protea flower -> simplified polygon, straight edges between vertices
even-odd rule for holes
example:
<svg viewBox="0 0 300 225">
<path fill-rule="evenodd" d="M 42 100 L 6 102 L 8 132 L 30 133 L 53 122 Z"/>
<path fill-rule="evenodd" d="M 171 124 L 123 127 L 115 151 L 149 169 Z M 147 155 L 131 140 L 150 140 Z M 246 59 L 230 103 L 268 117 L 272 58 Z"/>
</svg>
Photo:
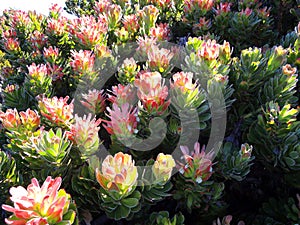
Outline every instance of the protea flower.
<svg viewBox="0 0 300 225">
<path fill-rule="evenodd" d="M 252 149 L 253 151 L 253 146 L 248 144 L 249 143 L 246 143 L 241 145 L 240 153 L 243 159 L 249 159 L 251 157 Z"/>
<path fill-rule="evenodd" d="M 136 33 L 138 30 L 140 26 L 138 22 L 138 19 L 136 15 L 132 14 L 130 15 L 126 15 L 124 16 L 122 21 L 123 25 L 123 26 L 130 35 Z"/>
<path fill-rule="evenodd" d="M 175 162 L 172 156 L 173 155 L 166 155 L 162 153 L 159 153 L 153 166 L 152 165 L 152 170 L 154 175 L 156 179 L 155 182 L 166 182 L 170 179 L 172 171 L 172 170 L 175 166 Z"/>
<path fill-rule="evenodd" d="M 56 47 L 53 48 L 51 45 L 49 48 L 44 48 L 43 55 L 46 60 L 51 63 L 55 63 L 59 55 L 59 49 Z"/>
<path fill-rule="evenodd" d="M 31 34 L 29 38 L 29 42 L 34 50 L 38 50 L 45 46 L 45 45 L 47 42 L 47 37 L 41 32 L 37 30 L 36 30 L 32 33 Z"/>
<path fill-rule="evenodd" d="M 170 62 L 174 55 L 174 53 L 170 50 L 162 48 L 160 49 L 159 47 L 155 46 L 153 46 L 151 50 L 148 53 L 148 57 L 147 64 L 150 70 L 153 71 L 157 71 L 161 73 L 165 74 L 171 70 L 171 67 Z"/>
<path fill-rule="evenodd" d="M 135 80 L 134 84 L 138 89 L 138 94 L 137 92 L 138 97 L 141 101 L 144 107 L 147 112 L 156 114 L 161 115 L 165 112 L 168 107 L 170 103 L 171 102 L 166 100 L 168 95 L 168 88 L 169 87 L 165 86 L 160 73 L 156 72 L 144 72 L 146 73 L 141 73 L 139 74 L 139 78 Z"/>
<path fill-rule="evenodd" d="M 107 130 L 108 134 L 109 133 L 121 141 L 128 141 L 130 137 L 131 137 L 138 132 L 137 127 L 138 120 L 137 108 L 134 108 L 127 103 L 124 104 L 120 106 L 114 103 L 112 106 L 112 109 L 108 108 L 107 109 L 110 115 L 106 115 L 110 118 L 110 121 L 103 121 L 107 124 L 102 126 Z"/>
<path fill-rule="evenodd" d="M 133 164 L 135 164 L 130 155 L 119 152 L 113 156 L 109 155 L 103 160 L 100 171 L 97 167 L 96 170 L 96 177 L 98 182 L 104 190 L 106 190 L 109 195 L 113 195 L 113 192 L 117 194 L 121 198 L 126 196 L 132 192 L 135 188 L 137 181 L 138 176 L 137 167 Z"/>
<path fill-rule="evenodd" d="M 100 90 L 92 89 L 94 90 L 89 90 L 87 94 L 82 94 L 83 101 L 82 99 L 81 104 L 91 111 L 93 114 L 97 114 L 102 113 L 105 109 L 105 98 L 103 94 L 103 90 L 99 91 Z"/>
<path fill-rule="evenodd" d="M 67 132 L 68 135 L 70 139 L 74 142 L 81 152 L 85 155 L 90 155 L 94 153 L 98 150 L 99 144 L 100 138 L 99 140 L 98 132 L 100 129 L 99 124 L 100 126 L 101 121 L 99 118 L 97 121 L 95 117 L 92 118 L 92 114 L 88 114 L 88 116 L 84 115 L 83 117 L 79 117 L 76 113 L 75 118 L 75 123 L 71 125 L 70 132 Z"/>
<path fill-rule="evenodd" d="M 199 184 L 208 180 L 212 174 L 212 153 L 206 154 L 203 147 L 201 151 L 200 150 L 200 145 L 197 141 L 194 146 L 194 150 L 195 151 L 190 154 L 189 155 L 189 150 L 187 146 L 180 146 L 185 161 L 185 165 L 180 163 L 180 167 L 179 172 L 185 177 L 194 181 Z"/>
<path fill-rule="evenodd" d="M 190 13 L 195 10 L 200 10 L 204 12 L 204 13 L 212 9 L 212 8 L 214 4 L 214 0 L 184 0 L 184 6 L 185 6 L 184 10 L 186 13 Z"/>
<path fill-rule="evenodd" d="M 229 13 L 231 10 L 232 3 L 226 2 L 225 3 L 221 3 L 218 5 L 217 6 L 216 11 L 215 9 L 216 15 L 225 14 Z"/>
<path fill-rule="evenodd" d="M 69 95 L 64 98 L 60 97 L 60 98 L 55 97 L 51 98 L 47 98 L 43 96 L 42 96 L 38 103 L 41 114 L 51 122 L 58 126 L 67 127 L 69 127 L 73 118 L 73 112 L 74 106 L 72 101 L 70 104 L 67 103 L 69 99 Z"/>
<path fill-rule="evenodd" d="M 71 51 L 72 57 L 72 59 L 70 63 L 71 66 L 76 73 L 80 74 L 80 75 L 89 73 L 93 71 L 93 69 L 95 61 L 95 56 L 91 51 L 85 50 L 81 50 L 78 52 L 74 50 Z"/>
<path fill-rule="evenodd" d="M 134 81 L 135 77 L 138 73 L 140 69 L 140 67 L 136 62 L 134 58 L 126 58 L 123 63 L 118 69 L 118 79 L 122 84 L 131 83 Z"/>
<path fill-rule="evenodd" d="M 6 49 L 7 51 L 15 54 L 21 51 L 20 44 L 18 40 L 14 38 L 7 38 L 4 42 L 5 51 Z"/>
<path fill-rule="evenodd" d="M 0 121 L 1 121 L 4 128 L 10 131 L 14 131 L 19 129 L 22 124 L 17 110 L 15 109 L 7 109 L 5 113 L 0 111 Z"/>
<path fill-rule="evenodd" d="M 47 33 L 51 34 L 52 35 L 60 37 L 64 35 L 65 34 L 67 29 L 68 19 L 65 17 L 61 16 L 57 19 L 51 18 L 48 19 L 47 24 L 47 30 L 46 28 Z"/>
<path fill-rule="evenodd" d="M 120 6 L 116 4 L 111 4 L 107 6 L 105 11 L 102 13 L 105 15 L 108 25 L 108 26 L 110 29 L 114 29 L 118 24 L 120 21 L 122 17 L 122 10 L 121 6 Z"/>
<path fill-rule="evenodd" d="M 168 41 L 170 38 L 170 32 L 171 32 L 168 24 L 166 23 L 161 23 L 157 25 L 155 26 L 157 27 L 154 27 L 150 28 L 150 35 L 151 37 L 155 37 L 158 41 L 166 41 L 164 40 Z"/>
<path fill-rule="evenodd" d="M 127 103 L 131 105 L 134 105 L 137 101 L 136 90 L 137 89 L 130 84 L 127 84 L 126 86 L 119 84 L 117 86 L 113 86 L 112 89 L 111 94 L 108 94 L 108 100 L 110 101 L 114 104 L 117 104 L 120 108 L 123 104 Z"/>
<path fill-rule="evenodd" d="M 30 109 L 28 109 L 24 112 L 25 111 L 18 113 L 16 109 L 12 110 L 13 109 L 7 109 L 6 113 L 0 112 L 0 120 L 2 123 L 3 127 L 10 131 L 17 131 L 20 133 L 27 131 L 33 131 L 37 129 L 37 128 L 40 124 L 40 117 L 37 112 Z"/>
<path fill-rule="evenodd" d="M 283 74 L 290 76 L 291 76 L 295 74 L 296 74 L 297 70 L 297 68 L 295 67 L 293 67 L 289 64 L 287 64 L 283 66 L 282 69 Z"/>
<path fill-rule="evenodd" d="M 73 224 L 75 220 L 76 212 L 70 207 L 71 199 L 70 195 L 65 192 L 65 190 L 61 189 L 59 190 L 62 180 L 60 177 L 53 179 L 49 176 L 40 188 L 39 184 L 37 179 L 33 178 L 30 185 L 29 185 L 26 190 L 23 186 L 13 187 L 10 190 L 10 194 L 12 195 L 11 200 L 14 204 L 14 207 L 7 205 L 2 205 L 2 208 L 7 211 L 13 213 L 13 215 L 4 221 L 8 224 L 17 225 L 36 224 L 40 225 L 57 224 Z"/>
<path fill-rule="evenodd" d="M 210 39 L 206 41 L 203 41 L 200 48 L 198 49 L 197 54 L 198 56 L 203 58 L 209 61 L 212 60 L 216 59 L 219 55 L 219 44 L 214 40 L 210 40 Z"/>
<path fill-rule="evenodd" d="M 29 66 L 27 66 L 29 73 L 28 71 L 28 76 L 31 81 L 30 81 L 31 83 L 35 81 L 35 82 L 39 82 L 41 84 L 45 83 L 48 78 L 49 78 L 48 73 L 47 66 L 43 64 L 36 65 L 35 63 L 31 63 L 33 64 Z"/>
<path fill-rule="evenodd" d="M 91 16 L 83 16 L 79 18 L 75 19 L 71 21 L 72 23 L 69 27 L 71 35 L 81 44 L 87 48 L 93 49 L 91 48 L 95 47 L 98 44 L 104 43 L 106 39 L 106 35 L 108 28 L 107 19 L 102 15 L 96 19 L 95 17 Z"/>
<path fill-rule="evenodd" d="M 157 20 L 159 13 L 159 11 L 155 6 L 151 5 L 146 5 L 148 6 L 144 6 L 142 10 L 140 10 L 139 15 L 140 18 L 139 21 L 142 22 L 141 26 L 143 29 L 144 34 L 148 35 L 150 30 L 150 28 L 155 27 L 155 24 Z"/>
</svg>

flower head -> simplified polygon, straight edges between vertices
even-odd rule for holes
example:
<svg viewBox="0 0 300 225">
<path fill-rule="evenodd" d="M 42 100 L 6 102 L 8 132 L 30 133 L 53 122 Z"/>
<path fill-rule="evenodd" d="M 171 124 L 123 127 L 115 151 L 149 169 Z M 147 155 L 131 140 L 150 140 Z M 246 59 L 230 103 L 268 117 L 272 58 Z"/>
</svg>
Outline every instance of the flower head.
<svg viewBox="0 0 300 225">
<path fill-rule="evenodd" d="M 123 141 L 127 141 L 132 135 L 137 133 L 138 132 L 137 127 L 138 121 L 137 108 L 134 108 L 127 103 L 123 104 L 120 106 L 114 103 L 111 108 L 113 109 L 107 108 L 107 110 L 109 113 L 108 118 L 109 116 L 110 121 L 103 121 L 107 124 L 102 126 L 107 130 L 107 132 L 115 136 L 118 140 Z"/>
<path fill-rule="evenodd" d="M 171 68 L 171 63 L 170 63 L 174 55 L 174 53 L 170 50 L 164 48 L 160 48 L 156 46 L 153 46 L 151 50 L 149 51 L 148 56 L 147 64 L 150 70 L 153 71 L 157 71 L 161 73 L 167 73 Z"/>
<path fill-rule="evenodd" d="M 215 40 L 210 40 L 210 39 L 206 41 L 203 41 L 199 49 L 198 50 L 197 54 L 198 56 L 210 61 L 216 59 L 219 55 L 219 44 L 217 44 Z"/>
<path fill-rule="evenodd" d="M 51 45 L 49 48 L 44 48 L 43 55 L 46 60 L 51 63 L 54 63 L 57 59 L 59 55 L 59 49 L 56 47 L 53 48 Z"/>
<path fill-rule="evenodd" d="M 75 216 L 75 212 L 69 209 L 71 199 L 69 194 L 66 193 L 64 189 L 59 190 L 62 180 L 60 177 L 53 179 L 49 176 L 45 181 L 41 187 L 38 182 L 37 179 L 33 178 L 30 185 L 29 185 L 26 190 L 23 186 L 13 187 L 10 190 L 11 198 L 9 199 L 14 203 L 14 207 L 7 205 L 2 205 L 2 208 L 7 211 L 14 214 L 10 217 L 4 221 L 8 224 L 38 224 L 40 225 L 57 224 L 62 221 L 67 213 L 74 216 L 67 216 L 74 219 L 69 219 L 69 224 L 73 224 Z"/>
<path fill-rule="evenodd" d="M 1 111 L 0 112 L 0 121 L 1 121 L 4 128 L 11 131 L 18 130 L 22 124 L 17 110 L 15 109 L 7 109 L 5 113 Z"/>
<path fill-rule="evenodd" d="M 159 13 L 159 11 L 155 6 L 151 5 L 146 5 L 148 6 L 144 6 L 142 10 L 140 10 L 139 15 L 140 20 L 138 21 L 142 22 L 141 27 L 145 28 L 144 29 L 144 33 L 148 35 L 150 30 L 150 28 L 155 27 L 155 24 L 157 20 Z"/>
<path fill-rule="evenodd" d="M 293 67 L 289 64 L 287 64 L 283 66 L 282 69 L 283 74 L 290 76 L 291 76 L 295 74 L 296 74 L 297 70 L 297 68 L 295 67 Z"/>
<path fill-rule="evenodd" d="M 71 140 L 76 144 L 79 149 L 83 154 L 88 155 L 95 153 L 98 149 L 99 145 L 100 138 L 99 140 L 98 132 L 100 129 L 99 124 L 100 126 L 101 121 L 100 119 L 96 120 L 96 117 L 92 118 L 92 114 L 88 114 L 88 116 L 84 115 L 83 117 L 79 117 L 76 113 L 75 118 L 75 123 L 71 125 L 70 132 L 66 132 Z"/>
<path fill-rule="evenodd" d="M 131 105 L 133 105 L 137 102 L 136 89 L 130 84 L 126 85 L 126 86 L 119 84 L 117 86 L 113 86 L 112 89 L 111 94 L 108 94 L 108 100 L 112 102 L 114 104 L 116 104 L 121 107 L 123 104 L 128 103 Z"/>
<path fill-rule="evenodd" d="M 130 14 L 132 15 L 125 15 L 123 18 L 122 22 L 125 29 L 129 34 L 133 34 L 137 32 L 140 26 L 138 22 L 138 19 L 136 15 L 134 14 Z"/>
<path fill-rule="evenodd" d="M 168 87 L 164 85 L 164 81 L 163 81 L 160 73 L 156 72 L 143 72 L 145 73 L 140 73 L 138 78 L 135 80 L 134 85 L 137 87 L 138 91 L 137 93 L 138 97 L 141 101 L 144 107 L 147 112 L 156 114 L 160 115 L 164 113 L 168 107 L 171 101 L 167 101 L 168 91 Z"/>
<path fill-rule="evenodd" d="M 125 83 L 131 83 L 134 81 L 135 77 L 138 73 L 140 69 L 140 67 L 136 62 L 134 58 L 126 58 L 123 63 L 118 69 L 118 78 L 120 82 Z"/>
<path fill-rule="evenodd" d="M 71 51 L 72 57 L 72 59 L 70 63 L 71 66 L 76 73 L 81 74 L 89 73 L 93 71 L 93 69 L 95 61 L 95 56 L 91 51 L 85 50 L 81 50 L 78 52 L 74 50 Z"/>
<path fill-rule="evenodd" d="M 82 99 L 81 104 L 91 111 L 93 114 L 97 114 L 102 113 L 105 109 L 105 99 L 103 94 L 103 90 L 99 91 L 100 90 L 92 89 L 94 90 L 89 90 L 87 94 L 82 94 L 83 101 Z"/>
<path fill-rule="evenodd" d="M 152 170 L 157 182 L 165 182 L 169 180 L 170 179 L 173 167 L 175 167 L 175 162 L 172 156 L 173 155 L 166 155 L 162 153 L 159 153 L 153 166 L 152 165 Z"/>
<path fill-rule="evenodd" d="M 253 151 L 253 146 L 246 143 L 241 145 L 240 153 L 243 159 L 249 159 L 251 157 L 252 149 Z"/>
<path fill-rule="evenodd" d="M 41 114 L 51 122 L 58 126 L 67 127 L 65 126 L 69 127 L 73 118 L 73 112 L 74 106 L 72 101 L 69 105 L 68 102 L 69 98 L 67 95 L 65 98 L 61 97 L 59 98 L 55 96 L 52 98 L 47 98 L 43 96 L 39 101 L 38 103 Z"/>
<path fill-rule="evenodd" d="M 194 151 L 190 154 L 187 146 L 180 146 L 185 162 L 185 164 L 180 164 L 180 167 L 179 172 L 185 177 L 191 179 L 199 184 L 208 180 L 212 174 L 212 155 L 211 153 L 207 154 L 205 153 L 204 148 L 204 146 L 200 152 L 200 145 L 199 143 L 195 143 L 194 147 Z"/>
<path fill-rule="evenodd" d="M 108 30 L 108 26 L 107 19 L 102 15 L 96 19 L 95 17 L 91 16 L 83 16 L 79 18 L 72 20 L 70 25 L 69 26 L 70 32 L 71 34 L 74 38 L 76 40 L 87 48 L 92 48 L 96 46 L 98 44 L 104 43 L 106 39 L 106 34 Z"/>
<path fill-rule="evenodd" d="M 108 155 L 102 163 L 101 170 L 96 169 L 96 177 L 98 182 L 102 188 L 106 190 L 109 195 L 111 191 L 117 191 L 120 197 L 127 195 L 132 192 L 135 188 L 138 176 L 137 169 L 138 168 L 134 165 L 134 161 L 130 155 L 120 152 L 113 156 Z"/>
<path fill-rule="evenodd" d="M 154 27 L 150 28 L 150 35 L 151 37 L 155 37 L 158 41 L 162 41 L 167 40 L 167 42 L 170 38 L 170 29 L 168 24 L 166 23 L 161 23 L 159 24 Z"/>
</svg>

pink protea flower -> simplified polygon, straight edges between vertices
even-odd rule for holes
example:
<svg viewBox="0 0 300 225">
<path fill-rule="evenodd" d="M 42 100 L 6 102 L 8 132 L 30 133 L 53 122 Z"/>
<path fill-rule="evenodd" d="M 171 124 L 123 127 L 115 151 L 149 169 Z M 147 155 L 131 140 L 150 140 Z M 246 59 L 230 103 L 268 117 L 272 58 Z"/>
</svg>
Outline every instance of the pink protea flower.
<svg viewBox="0 0 300 225">
<path fill-rule="evenodd" d="M 43 82 L 48 76 L 48 70 L 46 65 L 42 64 L 37 65 L 34 63 L 31 64 L 33 65 L 27 66 L 29 73 L 28 71 L 28 75 L 30 78 L 40 82 L 43 83 Z"/>
<path fill-rule="evenodd" d="M 194 150 L 195 151 L 190 154 L 187 146 L 180 146 L 181 150 L 183 154 L 183 159 L 185 160 L 185 164 L 180 163 L 179 165 L 180 167 L 179 172 L 185 177 L 189 179 L 191 179 L 199 184 L 208 180 L 212 174 L 212 153 L 207 154 L 206 155 L 205 150 L 204 146 L 200 152 L 200 145 L 197 141 L 194 146 Z"/>
<path fill-rule="evenodd" d="M 49 9 L 49 13 L 51 17 L 57 19 L 61 14 L 63 10 L 62 7 L 61 7 L 57 4 L 52 4 L 50 8 Z"/>
<path fill-rule="evenodd" d="M 58 126 L 67 127 L 69 127 L 72 122 L 73 116 L 73 112 L 74 108 L 73 101 L 69 104 L 67 103 L 69 99 L 69 96 L 57 98 L 56 96 L 52 98 L 47 98 L 43 96 L 42 96 L 40 100 L 38 101 L 38 105 L 42 115 L 46 118 L 51 122 Z"/>
<path fill-rule="evenodd" d="M 12 20 L 11 18 L 12 27 L 15 28 L 25 28 L 31 27 L 30 24 L 32 23 L 29 16 L 27 12 L 20 10 L 9 10 L 5 12 L 7 13 L 11 16 Z"/>
<path fill-rule="evenodd" d="M 99 45 L 96 45 L 94 49 L 94 53 L 97 59 L 98 58 L 103 58 L 110 57 L 112 56 L 112 52 L 111 51 L 106 45 L 102 44 L 97 44 Z"/>
<path fill-rule="evenodd" d="M 264 7 L 263 8 L 257 9 L 258 16 L 264 19 L 267 19 L 270 15 L 270 8 Z"/>
<path fill-rule="evenodd" d="M 216 43 L 216 40 L 210 40 L 210 39 L 208 40 L 203 42 L 197 52 L 197 54 L 198 56 L 210 61 L 215 59 L 218 58 L 219 54 L 219 44 Z"/>
<path fill-rule="evenodd" d="M 104 190 L 106 190 L 108 194 L 114 194 L 110 191 L 114 191 L 118 196 L 120 198 L 124 197 L 131 193 L 135 188 L 137 181 L 138 175 L 137 168 L 134 164 L 136 163 L 132 159 L 131 155 L 125 154 L 120 152 L 113 156 L 109 155 L 103 160 L 100 171 L 97 167 L 96 170 L 96 177 L 98 182 Z"/>
<path fill-rule="evenodd" d="M 2 36 L 2 37 L 7 39 L 8 38 L 16 38 L 17 37 L 17 33 L 16 33 L 15 29 L 10 28 L 10 29 L 3 31 Z"/>
<path fill-rule="evenodd" d="M 168 87 L 164 85 L 164 81 L 163 81 L 160 73 L 156 72 L 147 72 L 143 73 L 140 73 L 138 78 L 135 80 L 134 85 L 137 87 L 138 91 L 137 93 L 138 97 L 141 101 L 144 107 L 147 112 L 156 114 L 161 115 L 165 112 L 168 107 L 170 103 L 171 102 L 166 100 L 168 95 Z"/>
<path fill-rule="evenodd" d="M 94 9 L 97 14 L 101 14 L 106 11 L 109 6 L 110 5 L 112 4 L 111 0 L 103 0 L 101 1 L 97 1 L 96 0 Z"/>
<path fill-rule="evenodd" d="M 217 6 L 216 11 L 215 9 L 216 15 L 226 14 L 230 12 L 231 10 L 232 3 L 228 2 L 224 2 L 226 3 L 221 3 L 218 5 Z"/>
<path fill-rule="evenodd" d="M 168 41 L 170 38 L 170 29 L 168 24 L 166 23 L 161 23 L 155 27 L 150 28 L 150 36 L 154 37 L 159 41 L 166 41 L 164 40 Z"/>
<path fill-rule="evenodd" d="M 199 9 L 205 12 L 211 10 L 214 4 L 214 0 L 184 0 L 184 9 L 185 13 L 189 13 L 195 10 Z"/>
<path fill-rule="evenodd" d="M 75 72 L 81 75 L 83 74 L 87 74 L 93 71 L 93 69 L 95 61 L 95 56 L 91 51 L 85 50 L 81 50 L 78 52 L 74 50 L 71 51 L 72 59 L 70 63 L 71 66 Z"/>
<path fill-rule="evenodd" d="M 159 13 L 159 11 L 155 6 L 151 5 L 146 5 L 148 6 L 144 6 L 142 10 L 140 10 L 138 16 L 139 14 L 139 19 L 141 27 L 143 27 L 144 31 L 143 30 L 144 34 L 148 35 L 150 30 L 150 28 L 155 27 L 155 24 L 157 20 Z"/>
<path fill-rule="evenodd" d="M 247 7 L 247 8 L 242 10 L 239 14 L 242 15 L 246 16 L 247 17 L 248 17 L 252 14 L 253 10 Z"/>
<path fill-rule="evenodd" d="M 211 25 L 211 20 L 209 19 L 204 18 L 206 17 L 202 17 L 200 18 L 199 19 L 199 23 L 195 24 L 194 27 L 194 28 L 198 28 L 202 30 L 206 30 L 210 29 Z"/>
<path fill-rule="evenodd" d="M 107 20 L 108 26 L 110 29 L 114 29 L 118 24 L 120 21 L 122 17 L 122 10 L 121 6 L 120 6 L 116 4 L 111 4 L 107 6 L 105 12 L 104 10 L 103 14 Z"/>
<path fill-rule="evenodd" d="M 4 92 L 6 93 L 10 93 L 14 92 L 14 91 L 19 89 L 19 86 L 17 85 L 11 85 L 9 84 L 5 87 Z"/>
<path fill-rule="evenodd" d="M 107 132 L 117 138 L 118 140 L 122 141 L 127 140 L 139 131 L 137 129 L 138 117 L 138 113 L 137 108 L 134 108 L 127 103 L 126 103 L 121 106 L 119 106 L 116 104 L 112 104 L 112 109 L 108 107 L 107 110 L 109 114 L 110 115 L 106 115 L 109 117 L 110 121 L 103 121 L 103 122 L 107 123 L 103 125 Z"/>
<path fill-rule="evenodd" d="M 134 14 L 130 14 L 132 15 L 125 15 L 123 18 L 122 22 L 125 29 L 129 34 L 133 34 L 137 32 L 140 26 L 139 23 L 137 16 Z"/>
<path fill-rule="evenodd" d="M 25 129 L 29 131 L 33 131 L 37 129 L 39 127 L 40 123 L 40 117 L 37 112 L 30 109 L 28 109 L 24 112 L 25 111 L 22 111 L 19 113 L 22 124 Z"/>
<path fill-rule="evenodd" d="M 72 140 L 79 149 L 84 155 L 90 155 L 94 153 L 98 150 L 99 144 L 100 138 L 99 140 L 98 132 L 100 129 L 99 124 L 100 126 L 101 121 L 99 118 L 97 121 L 95 115 L 92 119 L 92 114 L 88 114 L 88 116 L 84 115 L 83 117 L 79 117 L 76 113 L 75 118 L 75 123 L 71 125 L 70 131 L 67 131 L 67 134 L 70 140 Z"/>
<path fill-rule="evenodd" d="M 67 25 L 69 21 L 66 17 L 60 16 L 60 17 L 56 19 L 52 18 L 49 18 L 47 22 L 47 30 L 46 28 L 47 33 L 52 34 L 50 35 L 59 36 L 57 37 L 63 36 L 67 29 Z"/>
<path fill-rule="evenodd" d="M 17 131 L 20 133 L 35 131 L 39 126 L 40 124 L 40 117 L 37 112 L 30 109 L 28 109 L 24 112 L 25 111 L 21 111 L 19 114 L 16 109 L 12 110 L 13 109 L 8 109 L 5 113 L 0 111 L 0 120 L 2 123 L 3 127 L 10 131 Z"/>
<path fill-rule="evenodd" d="M 14 203 L 14 207 L 7 205 L 2 205 L 2 208 L 7 211 L 14 213 L 11 217 L 4 220 L 8 224 L 20 225 L 25 224 L 38 224 L 40 225 L 57 224 L 63 220 L 64 215 L 68 213 L 74 214 L 72 219 L 69 221 L 69 224 L 73 224 L 75 215 L 75 211 L 69 209 L 71 199 L 70 195 L 66 193 L 63 189 L 59 190 L 62 180 L 60 177 L 53 179 L 49 176 L 40 188 L 39 184 L 37 179 L 33 178 L 30 185 L 29 185 L 26 190 L 23 186 L 13 187 L 10 190 L 10 194 L 12 195 L 10 199 Z"/>
<path fill-rule="evenodd" d="M 242 157 L 242 159 L 249 159 L 251 157 L 252 149 L 253 151 L 253 146 L 248 144 L 249 143 L 246 143 L 241 145 L 240 153 Z"/>
<path fill-rule="evenodd" d="M 45 46 L 45 45 L 47 42 L 47 38 L 44 34 L 37 30 L 36 30 L 30 35 L 29 40 L 30 40 L 29 42 L 34 50 L 38 50 Z"/>
<path fill-rule="evenodd" d="M 98 44 L 104 43 L 106 39 L 105 39 L 107 31 L 108 31 L 108 25 L 107 20 L 102 14 L 101 17 L 100 15 L 96 21 L 96 18 L 92 16 L 85 16 L 72 20 L 70 25 L 69 26 L 70 32 L 73 37 L 81 44 L 88 48 L 92 48 L 96 46 Z"/>
<path fill-rule="evenodd" d="M 14 131 L 19 129 L 22 124 L 17 110 L 15 109 L 7 109 L 5 113 L 1 111 L 0 112 L 0 121 L 1 121 L 4 128 L 10 131 Z"/>
<path fill-rule="evenodd" d="M 58 59 L 59 55 L 59 49 L 57 47 L 53 47 L 51 46 L 47 48 L 44 48 L 43 53 L 44 58 L 49 62 L 52 63 L 56 63 L 54 62 Z"/>
<path fill-rule="evenodd" d="M 177 72 L 179 73 L 175 73 L 172 77 L 174 82 L 172 84 L 171 82 L 171 87 L 174 88 L 178 88 L 184 93 L 191 92 L 195 90 L 199 86 L 195 83 L 193 83 L 193 73 L 189 72 Z"/>
<path fill-rule="evenodd" d="M 131 105 L 133 105 L 137 102 L 136 89 L 130 84 L 126 85 L 126 86 L 119 84 L 117 86 L 113 86 L 112 89 L 111 94 L 108 94 L 108 100 L 114 104 L 117 104 L 120 108 L 123 104 L 128 103 Z"/>
<path fill-rule="evenodd" d="M 157 41 L 155 37 L 150 37 L 144 36 L 146 37 L 139 37 L 137 38 L 138 48 L 137 50 L 139 54 L 141 54 L 143 56 L 147 56 L 153 48 L 157 46 Z"/>
<path fill-rule="evenodd" d="M 165 74 L 170 71 L 171 67 L 171 65 L 170 63 L 174 55 L 174 53 L 170 50 L 164 48 L 160 48 L 155 46 L 154 45 L 150 51 L 149 51 L 148 55 L 148 59 L 147 64 L 150 70 L 153 71 L 157 71 L 161 73 Z"/>
<path fill-rule="evenodd" d="M 21 51 L 20 44 L 18 40 L 19 39 L 12 38 L 8 38 L 4 40 L 4 46 L 6 51 L 7 49 L 7 51 L 15 54 Z"/>
<path fill-rule="evenodd" d="M 105 98 L 103 94 L 103 90 L 99 91 L 100 90 L 92 89 L 94 90 L 89 90 L 87 94 L 82 94 L 83 101 L 82 99 L 81 104 L 91 111 L 93 114 L 97 114 L 102 113 L 105 109 Z"/>
</svg>

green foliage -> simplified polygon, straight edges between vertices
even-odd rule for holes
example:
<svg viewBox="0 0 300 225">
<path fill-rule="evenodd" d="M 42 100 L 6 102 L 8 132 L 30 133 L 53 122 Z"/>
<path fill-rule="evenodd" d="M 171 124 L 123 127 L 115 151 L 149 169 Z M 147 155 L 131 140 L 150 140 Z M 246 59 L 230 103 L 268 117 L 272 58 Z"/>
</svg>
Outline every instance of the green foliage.
<svg viewBox="0 0 300 225">
<path fill-rule="evenodd" d="M 166 211 L 162 211 L 158 212 L 153 212 L 150 216 L 150 225 L 184 225 L 184 216 L 180 213 L 177 214 L 172 218 L 169 217 L 169 213 Z"/>
<path fill-rule="evenodd" d="M 227 179 L 233 179 L 238 181 L 242 181 L 247 175 L 250 171 L 251 164 L 252 166 L 253 164 L 254 156 L 251 156 L 252 148 L 253 147 L 246 144 L 242 145 L 240 149 L 233 147 L 233 143 L 228 142 L 226 143 L 225 143 L 223 148 L 219 151 L 220 157 L 219 155 L 220 161 L 217 165 L 221 171 L 220 171 L 223 177 Z"/>
</svg>

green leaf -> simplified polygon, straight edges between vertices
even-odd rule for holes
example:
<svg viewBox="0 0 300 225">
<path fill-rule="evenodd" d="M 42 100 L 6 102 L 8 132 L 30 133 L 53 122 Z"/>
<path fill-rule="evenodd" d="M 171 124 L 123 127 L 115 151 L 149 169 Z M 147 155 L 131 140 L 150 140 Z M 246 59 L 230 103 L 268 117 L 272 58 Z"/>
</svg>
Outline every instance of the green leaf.
<svg viewBox="0 0 300 225">
<path fill-rule="evenodd" d="M 123 205 L 129 208 L 132 208 L 137 206 L 139 202 L 139 200 L 135 198 L 126 198 L 121 200 L 122 205 Z"/>
</svg>

